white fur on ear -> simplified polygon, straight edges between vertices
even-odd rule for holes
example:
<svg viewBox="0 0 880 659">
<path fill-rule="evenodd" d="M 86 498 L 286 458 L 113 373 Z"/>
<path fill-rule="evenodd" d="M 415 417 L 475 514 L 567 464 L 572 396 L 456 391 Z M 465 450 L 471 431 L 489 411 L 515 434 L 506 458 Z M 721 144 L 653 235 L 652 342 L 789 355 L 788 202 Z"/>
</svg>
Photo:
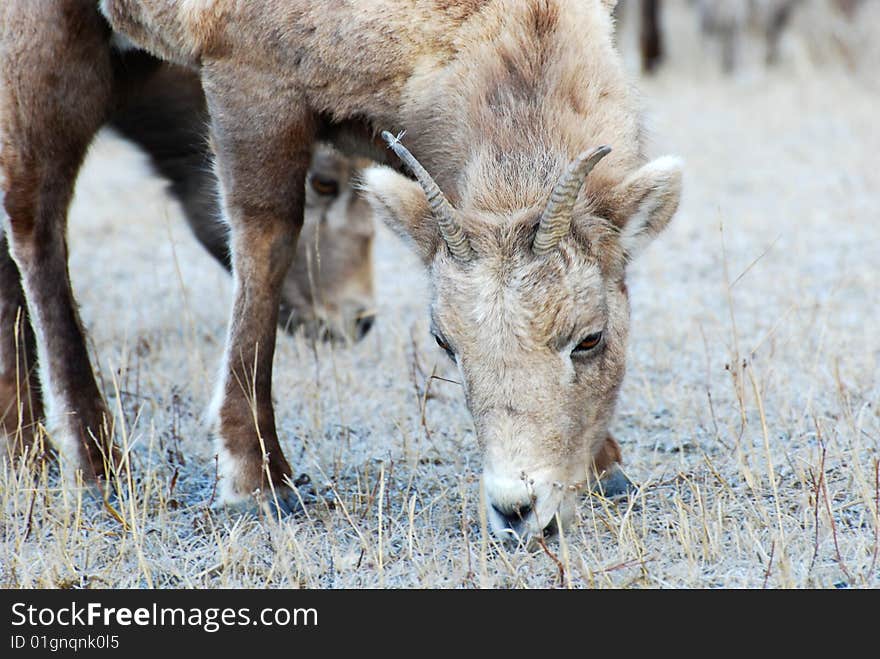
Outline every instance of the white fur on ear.
<svg viewBox="0 0 880 659">
<path fill-rule="evenodd" d="M 678 207 L 680 199 L 682 183 L 683 161 L 676 156 L 664 156 L 653 161 L 642 167 L 619 186 L 617 193 L 621 200 L 626 219 L 620 231 L 619 240 L 624 251 L 630 260 L 666 228 Z"/>
<path fill-rule="evenodd" d="M 98 4 L 98 8 L 101 14 L 109 21 L 110 17 L 109 9 L 107 5 L 108 0 L 99 0 Z"/>
<path fill-rule="evenodd" d="M 439 233 L 436 223 L 433 218 L 424 192 L 419 184 L 389 167 L 376 165 L 360 171 L 359 181 L 356 186 L 370 205 L 376 217 L 414 248 L 426 264 L 432 260 L 438 247 Z"/>
<path fill-rule="evenodd" d="M 114 31 L 111 36 L 111 46 L 116 50 L 121 52 L 137 50 L 137 46 L 126 36 L 121 33 Z"/>
</svg>

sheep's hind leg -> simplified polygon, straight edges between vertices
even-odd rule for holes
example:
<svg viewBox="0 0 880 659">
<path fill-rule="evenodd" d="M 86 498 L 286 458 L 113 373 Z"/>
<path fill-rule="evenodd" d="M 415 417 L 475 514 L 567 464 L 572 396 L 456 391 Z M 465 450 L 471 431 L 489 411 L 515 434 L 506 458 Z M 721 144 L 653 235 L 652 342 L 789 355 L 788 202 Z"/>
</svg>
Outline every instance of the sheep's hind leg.
<svg viewBox="0 0 880 659">
<path fill-rule="evenodd" d="M 39 435 L 37 427 L 43 416 L 43 403 L 38 381 L 37 368 L 36 339 L 30 324 L 19 271 L 10 254 L 6 238 L 0 227 L 0 438 L 5 434 L 7 457 L 15 459 L 37 450 L 40 457 L 44 457 L 43 447 L 34 445 Z"/>
<path fill-rule="evenodd" d="M 11 4 L 9 20 L 19 26 L 20 34 L 36 34 L 40 37 L 21 44 L 6 34 L 7 57 L 0 59 L 0 173 L 5 237 L 20 277 L 37 350 L 41 390 L 50 438 L 73 465 L 72 475 L 80 470 L 84 481 L 93 483 L 119 472 L 120 457 L 112 443 L 112 419 L 98 387 L 88 355 L 83 328 L 78 315 L 68 273 L 67 216 L 77 174 L 93 135 L 102 125 L 112 92 L 112 73 L 105 25 L 90 5 L 74 8 L 68 3 L 43 3 L 38 10 L 29 3 Z M 4 286 L 4 298 L 7 303 L 17 294 Z M 6 261 L 7 277 L 13 277 Z M 4 311 L 6 325 L 10 311 Z"/>
</svg>

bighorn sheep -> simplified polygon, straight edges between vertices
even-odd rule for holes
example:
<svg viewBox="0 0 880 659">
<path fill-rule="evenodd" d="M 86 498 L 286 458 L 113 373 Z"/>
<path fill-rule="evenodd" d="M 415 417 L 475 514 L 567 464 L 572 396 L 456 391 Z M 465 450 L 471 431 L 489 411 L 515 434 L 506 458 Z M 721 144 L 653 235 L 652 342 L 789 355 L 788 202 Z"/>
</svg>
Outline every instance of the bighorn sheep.
<svg viewBox="0 0 880 659">
<path fill-rule="evenodd" d="M 795 13 L 801 8 L 806 8 L 810 5 L 826 6 L 829 11 L 826 21 L 832 21 L 837 16 L 843 16 L 848 22 L 853 20 L 863 0 L 828 0 L 808 2 L 804 0 L 726 0 L 722 2 L 706 0 L 693 0 L 696 4 L 702 33 L 704 37 L 717 39 L 721 48 L 722 68 L 727 74 L 735 70 L 739 57 L 740 43 L 748 29 L 763 37 L 765 47 L 764 56 L 766 64 L 771 65 L 778 63 L 780 42 Z"/>
<path fill-rule="evenodd" d="M 296 507 L 297 498 L 287 485 L 292 471 L 279 446 L 271 397 L 272 364 L 279 294 L 301 223 L 304 183 L 312 140 L 352 123 L 390 131 L 388 142 L 417 178 L 415 182 L 386 167 L 365 170 L 362 188 L 377 214 L 413 244 L 429 271 L 434 289 L 430 316 L 436 341 L 457 364 L 484 458 L 485 502 L 492 528 L 501 535 L 531 536 L 569 518 L 578 489 L 615 469 L 621 452 L 607 431 L 623 377 L 629 316 L 625 279 L 626 264 L 665 227 L 678 207 L 681 163 L 670 156 L 646 163 L 638 104 L 612 43 L 612 0 L 558 0 L 486 1 L 388 0 L 331 7 L 303 0 L 104 0 L 99 4 L 115 30 L 154 55 L 198 70 L 206 94 L 226 218 L 230 225 L 235 297 L 215 405 L 223 503 L 251 505 L 257 490 L 286 509 Z M 67 280 L 57 218 L 43 218 L 27 204 L 40 182 L 20 171 L 4 149 L 12 253 L 21 267 L 51 398 L 72 446 L 92 447 L 91 434 L 99 435 L 106 454 L 110 438 L 102 433 L 104 409 L 80 340 L 69 292 L 46 282 Z M 97 66 L 82 47 L 67 56 L 80 59 L 86 76 Z"/>
<path fill-rule="evenodd" d="M 306 185 L 306 217 L 294 267 L 288 272 L 282 292 L 279 325 L 292 332 L 302 326 L 311 335 L 345 342 L 361 339 L 373 323 L 372 261 L 371 254 L 373 231 L 371 212 L 362 196 L 354 193 L 353 185 L 358 169 L 368 165 L 370 160 L 349 158 L 326 144 L 319 142 L 314 151 Z M 194 72 L 163 64 L 143 53 L 115 54 L 122 69 L 135 72 L 126 74 L 124 98 L 109 114 L 109 126 L 145 150 L 156 170 L 170 181 L 169 191 L 182 205 L 185 217 L 196 238 L 226 270 L 231 270 L 228 235 L 217 200 L 217 184 L 206 133 L 208 116 L 204 95 Z M 147 69 L 138 75 L 138 66 Z"/>
</svg>

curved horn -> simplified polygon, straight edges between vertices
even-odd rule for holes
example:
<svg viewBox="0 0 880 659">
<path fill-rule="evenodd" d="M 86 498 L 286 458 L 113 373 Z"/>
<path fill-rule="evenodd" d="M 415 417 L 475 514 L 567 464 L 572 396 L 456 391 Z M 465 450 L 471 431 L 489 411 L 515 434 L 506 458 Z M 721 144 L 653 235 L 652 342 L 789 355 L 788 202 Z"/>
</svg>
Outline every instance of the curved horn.
<svg viewBox="0 0 880 659">
<path fill-rule="evenodd" d="M 561 239 L 570 232 L 574 205 L 587 176 L 599 161 L 612 151 L 610 146 L 601 146 L 583 153 L 574 160 L 555 186 L 547 206 L 542 214 L 539 226 L 532 247 L 534 253 L 539 256 L 543 256 L 555 249 Z"/>
<path fill-rule="evenodd" d="M 455 216 L 455 210 L 445 197 L 437 184 L 411 153 L 400 142 L 401 135 L 396 137 L 387 131 L 382 131 L 381 136 L 400 159 L 414 174 L 426 194 L 433 216 L 437 220 L 441 235 L 455 258 L 462 262 L 467 262 L 473 259 L 474 253 L 468 238 Z"/>
</svg>

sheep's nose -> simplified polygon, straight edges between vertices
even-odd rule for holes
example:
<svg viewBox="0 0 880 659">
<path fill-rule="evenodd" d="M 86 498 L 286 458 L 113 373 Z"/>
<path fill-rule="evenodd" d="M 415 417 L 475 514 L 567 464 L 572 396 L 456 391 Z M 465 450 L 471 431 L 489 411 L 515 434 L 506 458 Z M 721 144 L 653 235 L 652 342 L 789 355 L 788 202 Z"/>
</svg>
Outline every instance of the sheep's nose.
<svg viewBox="0 0 880 659">
<path fill-rule="evenodd" d="M 533 510 L 533 505 L 531 501 L 511 505 L 499 506 L 493 502 L 492 507 L 502 521 L 505 528 L 517 533 L 521 527 Z"/>
<path fill-rule="evenodd" d="M 375 315 L 367 315 L 359 318 L 356 323 L 356 340 L 360 341 L 362 339 L 369 333 L 375 321 Z"/>
<path fill-rule="evenodd" d="M 509 506 L 491 505 L 493 511 L 497 516 L 501 522 L 502 530 L 510 534 L 509 538 L 518 537 L 525 540 L 525 535 L 530 535 L 531 532 L 524 534 L 528 524 L 528 519 L 532 515 L 534 508 L 533 502 L 527 502 L 517 505 Z M 554 517 L 542 530 L 540 535 L 546 538 L 552 537 L 557 533 L 558 529 L 557 521 Z"/>
</svg>

